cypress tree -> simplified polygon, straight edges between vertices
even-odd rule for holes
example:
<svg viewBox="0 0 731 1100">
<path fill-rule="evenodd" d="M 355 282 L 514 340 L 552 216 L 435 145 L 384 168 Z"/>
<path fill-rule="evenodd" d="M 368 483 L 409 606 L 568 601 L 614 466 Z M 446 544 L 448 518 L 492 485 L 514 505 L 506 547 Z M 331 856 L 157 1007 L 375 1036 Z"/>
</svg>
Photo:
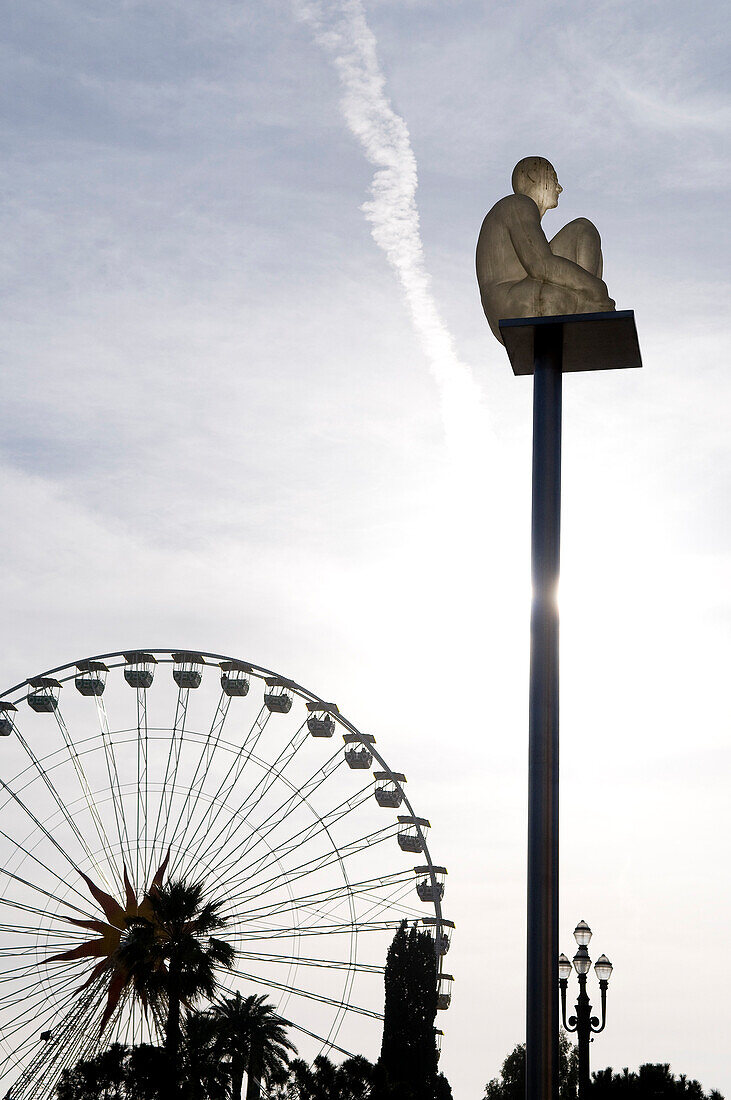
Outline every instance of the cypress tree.
<svg viewBox="0 0 731 1100">
<path fill-rule="evenodd" d="M 376 1067 L 372 1100 L 451 1100 L 451 1090 L 446 1079 L 438 1070 L 438 1056 L 434 1027 L 437 1008 L 437 960 L 433 938 L 429 933 L 419 931 L 416 925 L 410 928 L 403 921 L 388 951 L 385 972 L 385 1002 L 383 1039 L 380 1057 Z"/>
</svg>

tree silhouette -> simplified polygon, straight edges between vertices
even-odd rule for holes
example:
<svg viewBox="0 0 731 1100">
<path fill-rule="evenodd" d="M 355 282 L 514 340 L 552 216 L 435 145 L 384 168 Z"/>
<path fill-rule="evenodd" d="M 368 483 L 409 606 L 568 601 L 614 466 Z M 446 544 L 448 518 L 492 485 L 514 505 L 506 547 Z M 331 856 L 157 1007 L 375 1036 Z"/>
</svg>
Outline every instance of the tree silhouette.
<svg viewBox="0 0 731 1100">
<path fill-rule="evenodd" d="M 183 1026 L 183 1060 L 181 1100 L 231 1100 L 230 1085 L 230 1066 L 221 1056 L 217 1028 L 208 1011 L 196 1011 L 188 1013 Z"/>
<path fill-rule="evenodd" d="M 215 1048 L 219 1056 L 226 1058 L 230 1067 L 232 1100 L 241 1100 L 244 1073 L 247 1072 L 247 1100 L 253 1100 L 260 1095 L 262 1079 L 270 1082 L 285 1078 L 290 1053 L 297 1051 L 287 1036 L 285 1024 L 264 995 L 251 995 L 244 998 L 238 993 L 222 999 L 206 1013 L 215 1034 Z"/>
<path fill-rule="evenodd" d="M 723 1100 L 722 1094 L 714 1091 L 706 1095 L 698 1081 L 689 1081 L 685 1076 L 674 1077 L 668 1064 L 644 1064 L 636 1074 L 625 1068 L 621 1073 L 616 1073 L 610 1068 L 594 1072 L 588 1092 L 589 1100 Z M 483 1100 L 525 1100 L 525 1044 L 518 1044 L 504 1061 L 500 1077 L 488 1082 Z M 562 1031 L 560 1039 L 559 1075 L 561 1100 L 576 1100 L 578 1081 L 578 1051 Z"/>
<path fill-rule="evenodd" d="M 675 1077 L 672 1073 L 669 1064 L 643 1064 L 637 1073 L 631 1072 L 626 1068 L 620 1073 L 614 1073 L 611 1067 L 594 1074 L 590 1092 L 591 1100 L 723 1100 L 721 1093 L 714 1090 L 707 1095 L 697 1080 L 690 1080 L 685 1076 Z"/>
<path fill-rule="evenodd" d="M 216 968 L 231 968 L 235 953 L 229 944 L 211 934 L 225 926 L 216 902 L 204 902 L 205 885 L 180 879 L 169 882 L 150 893 L 152 918 L 136 917 L 130 920 L 117 950 L 117 960 L 130 977 L 133 993 L 155 1012 L 163 1012 L 165 1019 L 165 1045 L 169 1066 L 168 1093 L 175 1096 L 180 1072 L 181 1022 L 181 1006 L 192 1006 L 200 997 L 212 998 L 217 989 Z"/>
<path fill-rule="evenodd" d="M 144 1045 L 130 1049 L 120 1044 L 113 1044 L 109 1049 L 91 1059 L 80 1061 L 75 1067 L 64 1071 L 56 1090 L 57 1100 L 159 1100 L 166 1075 L 167 1064 L 164 1052 L 158 1048 Z"/>
<path fill-rule="evenodd" d="M 311 1066 L 301 1060 L 294 1060 L 290 1065 L 290 1077 L 286 1091 L 287 1100 L 364 1100 L 371 1096 L 371 1085 L 374 1067 L 367 1059 L 361 1056 L 355 1056 L 346 1060 L 337 1067 L 327 1056 L 318 1055 Z"/>
<path fill-rule="evenodd" d="M 484 1100 L 525 1100 L 526 1086 L 525 1053 L 525 1044 L 518 1044 L 508 1055 L 503 1063 L 500 1076 L 490 1081 L 485 1088 Z M 575 1045 L 570 1042 L 566 1033 L 562 1031 L 559 1037 L 559 1100 L 576 1100 L 578 1085 L 578 1051 Z"/>
<path fill-rule="evenodd" d="M 415 924 L 410 929 L 405 920 L 395 935 L 388 952 L 385 971 L 385 994 L 384 1027 L 381 1053 L 374 1073 L 373 1100 L 451 1100 L 451 1090 L 446 1079 L 438 1070 L 438 1056 L 434 1026 L 437 1008 L 437 959 L 434 940 L 429 933 L 419 931 Z"/>
</svg>

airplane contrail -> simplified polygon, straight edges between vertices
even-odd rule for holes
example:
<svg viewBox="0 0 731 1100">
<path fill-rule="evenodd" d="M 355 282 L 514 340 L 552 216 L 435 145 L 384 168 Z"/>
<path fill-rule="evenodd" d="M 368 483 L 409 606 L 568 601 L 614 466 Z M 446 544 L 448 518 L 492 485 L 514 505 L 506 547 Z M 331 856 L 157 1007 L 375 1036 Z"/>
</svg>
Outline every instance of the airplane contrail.
<svg viewBox="0 0 731 1100">
<path fill-rule="evenodd" d="M 370 197 L 362 206 L 376 244 L 382 249 L 399 278 L 414 328 L 441 394 L 446 441 L 462 450 L 473 432 L 484 433 L 486 427 L 480 394 L 469 367 L 458 357 L 452 336 L 437 308 L 425 262 L 416 197 L 418 170 L 406 123 L 393 109 L 385 88 L 386 81 L 378 61 L 376 39 L 366 20 L 362 0 L 292 0 L 296 16 L 309 25 L 318 44 L 330 55 L 343 89 L 342 110 L 349 129 L 358 140 L 367 159 L 376 169 L 370 187 Z"/>
</svg>

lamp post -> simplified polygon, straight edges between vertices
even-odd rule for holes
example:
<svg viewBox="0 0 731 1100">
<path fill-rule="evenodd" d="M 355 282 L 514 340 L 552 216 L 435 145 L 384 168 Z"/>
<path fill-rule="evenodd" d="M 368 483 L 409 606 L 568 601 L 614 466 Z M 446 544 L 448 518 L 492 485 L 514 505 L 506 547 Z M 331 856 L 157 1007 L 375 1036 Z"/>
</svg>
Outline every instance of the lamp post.
<svg viewBox="0 0 731 1100">
<path fill-rule="evenodd" d="M 568 983 L 572 964 L 564 953 L 560 955 L 558 963 L 562 1018 L 565 1031 L 577 1033 L 579 1059 L 578 1100 L 586 1100 L 590 1079 L 589 1046 L 592 1035 L 602 1031 L 606 1023 L 606 994 L 613 967 L 606 955 L 601 955 L 594 965 L 596 975 L 599 980 L 601 1003 L 601 1024 L 597 1017 L 591 1015 L 591 1005 L 586 991 L 587 977 L 592 964 L 587 948 L 593 934 L 590 928 L 582 919 L 573 933 L 579 947 L 572 961 L 579 981 L 579 992 L 576 1006 L 576 1015 L 566 1018 L 566 1002 Z"/>
</svg>

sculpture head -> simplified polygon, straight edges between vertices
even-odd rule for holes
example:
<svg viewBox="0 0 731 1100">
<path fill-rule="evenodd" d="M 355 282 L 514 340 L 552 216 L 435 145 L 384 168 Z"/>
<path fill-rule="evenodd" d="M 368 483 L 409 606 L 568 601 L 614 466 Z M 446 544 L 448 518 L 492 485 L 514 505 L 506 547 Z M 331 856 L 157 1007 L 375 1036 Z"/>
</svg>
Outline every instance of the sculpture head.
<svg viewBox="0 0 731 1100">
<path fill-rule="evenodd" d="M 553 166 L 546 158 L 533 156 L 522 159 L 515 167 L 512 174 L 512 185 L 514 193 L 527 195 L 535 202 L 542 217 L 546 210 L 557 207 L 559 195 L 563 190 L 558 181 L 557 174 Z"/>
</svg>

